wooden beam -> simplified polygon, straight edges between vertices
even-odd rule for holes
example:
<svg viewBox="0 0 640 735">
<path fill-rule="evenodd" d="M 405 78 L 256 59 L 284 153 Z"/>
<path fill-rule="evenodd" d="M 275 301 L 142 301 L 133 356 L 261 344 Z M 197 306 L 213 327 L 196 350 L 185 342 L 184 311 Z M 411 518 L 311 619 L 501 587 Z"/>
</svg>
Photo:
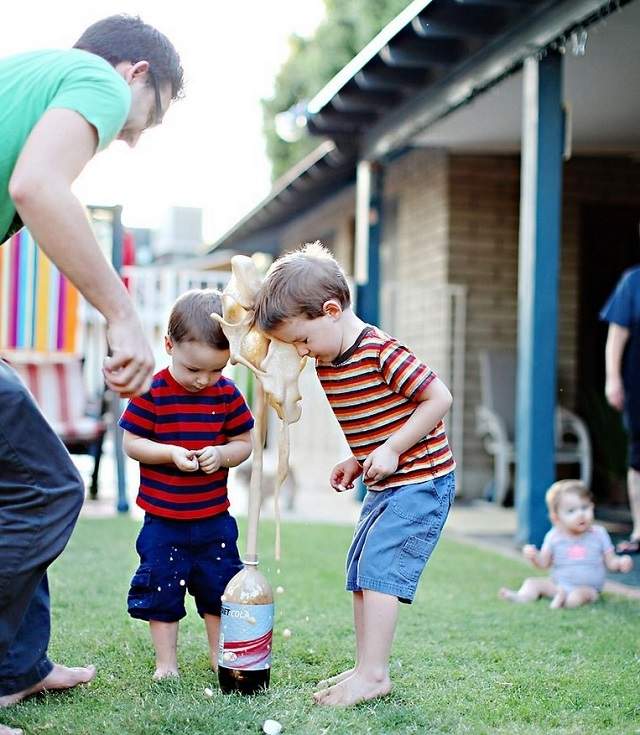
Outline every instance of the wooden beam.
<svg viewBox="0 0 640 735">
<path fill-rule="evenodd" d="M 419 68 L 448 67 L 458 62 L 466 51 L 464 43 L 453 39 L 438 38 L 428 39 L 417 38 L 412 41 L 406 41 L 402 43 L 392 43 L 384 46 L 379 55 L 387 65 L 394 67 Z"/>
<path fill-rule="evenodd" d="M 335 95 L 332 101 L 333 106 L 338 110 L 350 112 L 371 111 L 378 112 L 385 111 L 390 107 L 398 103 L 401 98 L 399 93 L 380 91 L 366 91 L 356 89 L 352 90 L 344 90 Z"/>
<path fill-rule="evenodd" d="M 361 89 L 366 90 L 394 91 L 400 88 L 412 92 L 425 86 L 431 79 L 432 75 L 425 71 L 414 69 L 396 69 L 385 67 L 374 70 L 372 69 L 363 69 L 355 75 L 355 82 Z"/>
<path fill-rule="evenodd" d="M 412 22 L 412 30 L 421 38 L 449 38 L 461 40 L 472 39 L 484 40 L 492 36 L 499 26 L 496 16 L 490 15 L 491 20 L 485 17 L 484 22 L 480 21 L 471 13 L 465 12 L 449 18 L 433 18 L 424 14 L 416 16 Z"/>
</svg>

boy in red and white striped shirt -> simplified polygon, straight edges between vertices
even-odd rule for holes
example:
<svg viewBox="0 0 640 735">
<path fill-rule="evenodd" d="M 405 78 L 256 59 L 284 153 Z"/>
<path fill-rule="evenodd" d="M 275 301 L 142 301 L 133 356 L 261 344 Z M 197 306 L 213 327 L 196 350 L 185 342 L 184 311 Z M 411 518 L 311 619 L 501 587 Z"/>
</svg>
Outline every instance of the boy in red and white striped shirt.
<svg viewBox="0 0 640 735">
<path fill-rule="evenodd" d="M 361 474 L 368 490 L 347 558 L 347 590 L 353 592 L 356 645 L 356 666 L 320 684 L 314 699 L 320 704 L 345 707 L 390 693 L 389 658 L 397 618 L 398 602 L 412 602 L 419 578 L 439 537 L 455 493 L 454 463 L 442 421 L 453 400 L 447 388 L 427 366 L 398 341 L 359 319 L 351 309 L 348 283 L 338 263 L 318 241 L 280 258 L 271 269 L 256 300 L 256 325 L 271 336 L 294 345 L 301 356 L 315 357 L 318 376 L 353 454 L 334 467 L 329 484 L 338 492 L 351 488 Z"/>
</svg>

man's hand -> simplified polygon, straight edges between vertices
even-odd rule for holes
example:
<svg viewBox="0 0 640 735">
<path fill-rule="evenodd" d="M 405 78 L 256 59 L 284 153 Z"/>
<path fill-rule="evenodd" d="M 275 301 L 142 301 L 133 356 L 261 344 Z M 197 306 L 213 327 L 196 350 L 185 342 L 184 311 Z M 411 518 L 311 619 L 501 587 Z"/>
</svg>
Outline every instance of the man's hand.
<svg viewBox="0 0 640 735">
<path fill-rule="evenodd" d="M 605 393 L 608 403 L 614 408 L 619 411 L 622 411 L 624 407 L 624 401 L 625 397 L 623 383 L 620 377 L 617 376 L 612 378 L 607 378 L 605 386 Z"/>
<path fill-rule="evenodd" d="M 221 468 L 223 458 L 218 446 L 207 446 L 195 452 L 200 467 L 205 473 L 210 474 Z"/>
<path fill-rule="evenodd" d="M 352 456 L 336 465 L 333 469 L 330 476 L 330 484 L 332 488 L 338 492 L 343 492 L 354 487 L 354 481 L 359 477 L 362 472 L 362 468 L 356 458 Z"/>
<path fill-rule="evenodd" d="M 139 321 L 134 314 L 130 319 L 121 321 L 112 321 L 107 326 L 107 339 L 113 354 L 104 361 L 103 373 L 108 387 L 123 397 L 129 397 L 142 394 L 148 391 L 151 385 L 154 363 L 153 355 Z"/>
<path fill-rule="evenodd" d="M 392 474 L 397 469 L 399 458 L 399 453 L 392 449 L 387 444 L 383 444 L 371 453 L 365 460 L 363 464 L 363 475 L 365 480 L 369 480 L 373 482 L 378 482 Z"/>
<path fill-rule="evenodd" d="M 199 469 L 199 464 L 195 450 L 188 450 L 182 447 L 174 446 L 171 451 L 171 458 L 176 467 L 181 470 L 187 472 L 193 472 Z"/>
</svg>

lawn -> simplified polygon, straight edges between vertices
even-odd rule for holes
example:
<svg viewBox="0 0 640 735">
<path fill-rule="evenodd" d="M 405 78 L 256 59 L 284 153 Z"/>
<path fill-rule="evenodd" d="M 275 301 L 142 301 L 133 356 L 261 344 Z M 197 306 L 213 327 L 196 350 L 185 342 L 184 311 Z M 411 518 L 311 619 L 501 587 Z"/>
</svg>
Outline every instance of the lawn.
<svg viewBox="0 0 640 735">
<path fill-rule="evenodd" d="M 70 693 L 44 695 L 2 713 L 0 722 L 24 728 L 27 735 L 185 735 L 260 733 L 262 721 L 270 717 L 282 722 L 284 735 L 420 733 L 525 734 L 625 735 L 640 732 L 640 604 L 608 595 L 596 605 L 576 611 L 550 611 L 544 603 L 517 607 L 496 599 L 500 584 L 518 585 L 526 571 L 523 564 L 449 541 L 441 542 L 425 574 L 414 605 L 402 607 L 392 662 L 393 694 L 384 700 L 340 712 L 317 707 L 310 700 L 315 682 L 326 675 L 336 673 L 351 664 L 353 643 L 350 597 L 343 589 L 343 559 L 351 534 L 347 527 L 288 523 L 283 530 L 283 561 L 276 566 L 272 558 L 273 526 L 265 522 L 261 532 L 262 568 L 274 586 L 285 587 L 277 599 L 272 682 L 269 692 L 252 698 L 221 695 L 208 665 L 204 629 L 192 605 L 182 626 L 179 654 L 183 678 L 173 683 L 152 683 L 153 657 L 146 624 L 129 619 L 124 609 L 128 582 L 136 563 L 134 544 L 137 524 L 125 518 L 81 521 L 65 554 L 51 569 L 54 620 L 51 653 L 54 659 L 76 664 L 96 662 L 99 676 L 91 686 Z M 286 627 L 293 633 L 287 640 L 281 633 Z M 204 696 L 207 686 L 214 690 L 213 697 Z"/>
</svg>

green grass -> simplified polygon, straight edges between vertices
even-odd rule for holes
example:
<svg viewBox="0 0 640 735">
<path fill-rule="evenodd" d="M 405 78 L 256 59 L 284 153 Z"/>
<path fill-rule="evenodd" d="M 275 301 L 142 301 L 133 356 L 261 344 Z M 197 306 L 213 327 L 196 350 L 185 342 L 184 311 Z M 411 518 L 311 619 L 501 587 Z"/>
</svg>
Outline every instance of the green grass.
<svg viewBox="0 0 640 735">
<path fill-rule="evenodd" d="M 620 735 L 640 732 L 640 604 L 607 595 L 598 604 L 576 611 L 550 611 L 545 603 L 517 607 L 498 600 L 495 593 L 501 584 L 518 585 L 527 571 L 523 564 L 449 541 L 441 542 L 424 576 L 414 605 L 402 607 L 392 661 L 393 694 L 386 699 L 340 712 L 314 706 L 310 698 L 316 680 L 351 665 L 353 644 L 350 595 L 343 591 L 343 558 L 351 536 L 348 528 L 324 525 L 288 524 L 283 530 L 283 560 L 277 569 L 272 556 L 273 527 L 266 522 L 261 529 L 262 569 L 273 584 L 285 587 L 277 602 L 271 689 L 253 698 L 220 695 L 208 662 L 204 629 L 192 604 L 182 625 L 179 650 L 182 678 L 174 683 L 152 683 L 153 657 L 146 624 L 127 617 L 125 603 L 129 578 L 137 563 L 133 543 L 138 525 L 126 519 L 82 520 L 64 556 L 52 567 L 53 635 L 50 652 L 54 659 L 73 664 L 95 662 L 99 676 L 90 687 L 63 694 L 46 694 L 0 714 L 1 723 L 23 727 L 28 735 L 213 735 L 258 733 L 265 718 L 281 721 L 285 735 L 426 733 Z M 206 686 L 215 689 L 212 699 L 203 695 Z M 292 630 L 292 638 L 283 639 L 283 628 Z"/>
</svg>

